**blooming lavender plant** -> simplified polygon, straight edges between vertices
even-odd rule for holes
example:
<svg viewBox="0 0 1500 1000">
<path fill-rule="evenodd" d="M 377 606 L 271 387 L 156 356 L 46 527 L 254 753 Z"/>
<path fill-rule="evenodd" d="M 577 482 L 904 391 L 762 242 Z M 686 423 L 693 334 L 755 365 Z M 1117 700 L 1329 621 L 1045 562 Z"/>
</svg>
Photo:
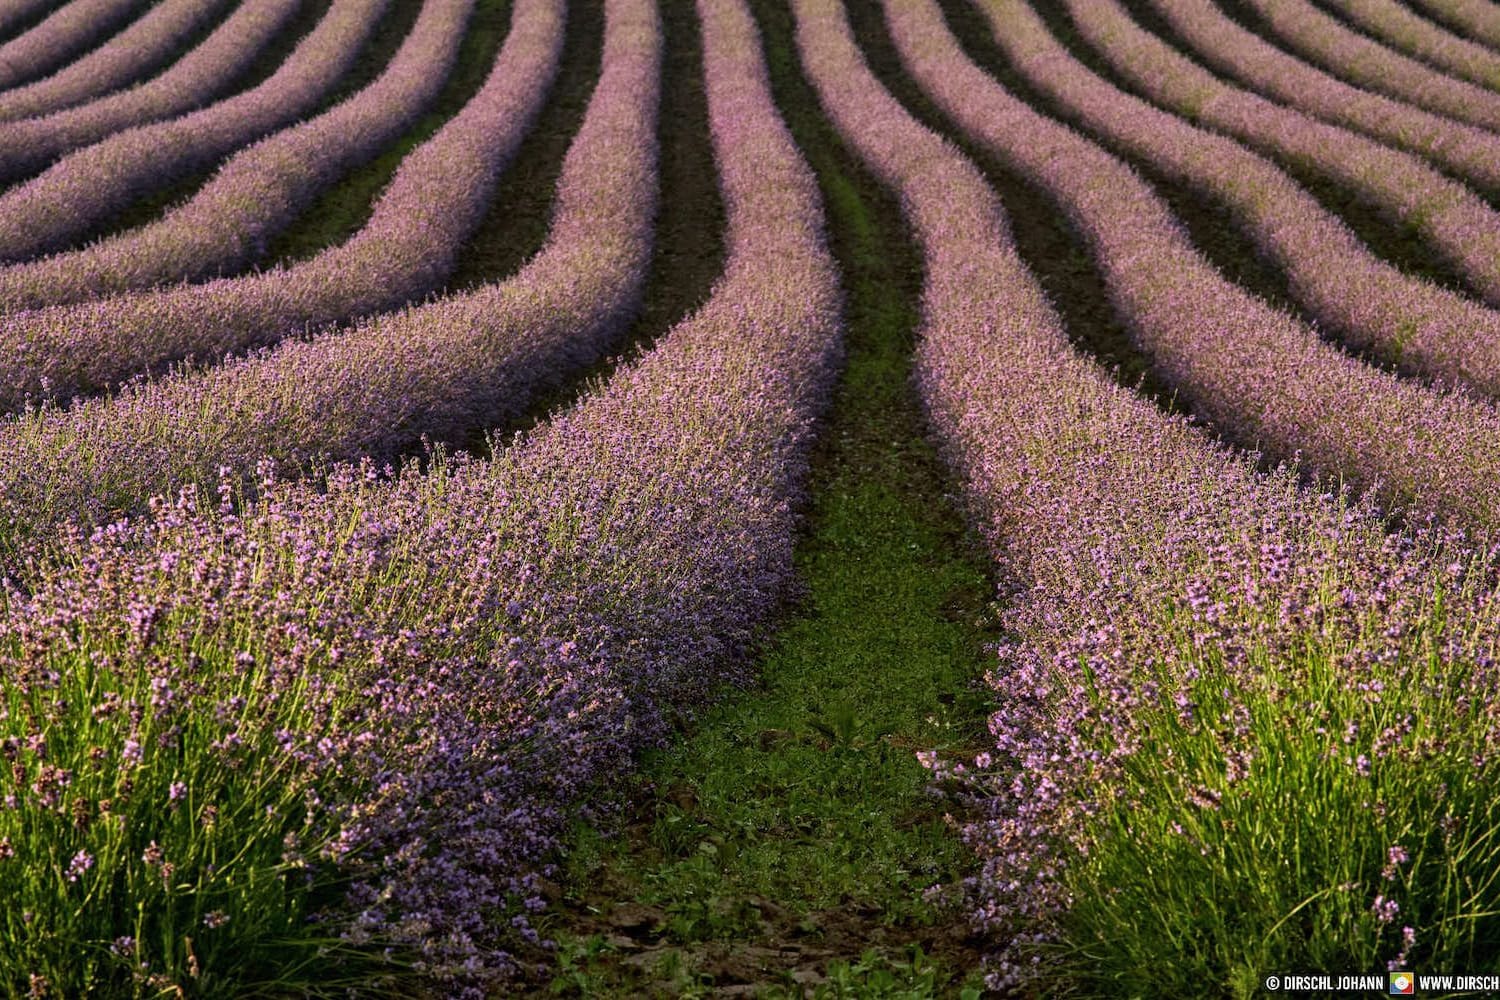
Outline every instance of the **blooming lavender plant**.
<svg viewBox="0 0 1500 1000">
<path fill-rule="evenodd" d="M 637 307 L 651 257 L 656 191 L 657 40 L 650 26 L 617 21 L 607 31 L 601 81 L 563 165 L 551 232 L 541 252 L 511 279 L 261 354 L 244 361 L 131 386 L 111 400 L 30 412 L 0 428 L 0 500 L 14 543 L 24 536 L 40 536 L 64 518 L 93 523 L 191 483 L 209 489 L 223 467 L 243 472 L 269 457 L 283 477 L 314 465 L 365 456 L 394 460 L 424 437 L 448 439 L 483 429 L 522 411 L 534 390 L 595 357 L 623 328 Z M 376 224 L 414 226 L 423 234 L 458 229 L 441 253 L 451 261 L 464 234 L 484 213 L 479 185 L 518 139 L 526 110 L 540 102 L 530 91 L 561 49 L 563 0 L 517 0 L 516 23 L 485 92 L 417 156 L 428 165 L 418 172 L 403 167 Z M 315 267 L 306 286 L 313 293 L 331 272 Z M 448 184 L 435 184 L 428 169 L 453 171 Z M 388 254 L 394 240 L 366 244 Z"/>
<path fill-rule="evenodd" d="M 1500 53 L 1446 31 L 1392 0 L 1332 0 L 1333 7 L 1358 26 L 1380 39 L 1458 77 L 1492 89 L 1500 88 Z"/>
<path fill-rule="evenodd" d="M 1414 232 L 1493 304 L 1500 299 L 1500 214 L 1471 190 L 1416 159 L 1347 130 L 1319 122 L 1299 112 L 1300 105 L 1284 107 L 1224 83 L 1136 25 L 1115 0 L 1087 3 L 1073 1 L 1067 5 L 1080 31 L 1121 74 L 1162 105 L 1219 132 L 1234 136 L 1291 166 L 1316 171 L 1373 206 L 1389 220 Z M 1346 239 L 1337 252 L 1340 256 L 1350 248 Z M 1414 292 L 1418 300 L 1432 297 Z"/>
<path fill-rule="evenodd" d="M 1490 46 L 1500 46 L 1500 12 L 1483 0 L 1413 0 L 1428 15 L 1443 20 L 1453 27 Z"/>
<path fill-rule="evenodd" d="M 140 11 L 144 4 L 141 0 L 71 0 L 33 28 L 0 46 L 0 88 L 9 88 L 36 78 L 60 66 Z"/>
<path fill-rule="evenodd" d="M 185 113 L 206 103 L 230 86 L 292 17 L 304 0 L 247 0 L 210 35 L 161 74 L 137 86 L 69 108 L 32 118 L 0 122 L 0 183 L 18 180 L 49 165 L 60 156 L 123 130 Z"/>
<path fill-rule="evenodd" d="M 826 400 L 838 355 L 838 281 L 822 237 L 817 189 L 774 110 L 753 25 L 740 2 L 701 3 L 710 124 L 730 229 L 727 269 L 706 305 L 576 406 L 491 461 L 438 462 L 382 482 L 372 467 L 344 467 L 317 486 L 265 484 L 256 505 L 215 507 L 193 492 L 73 543 L 72 557 L 49 563 L 0 618 L 7 696 L 29 705 L 0 719 L 26 775 L 14 810 L 0 810 L 0 831 L 31 878 L 0 881 L 10 933 L 0 936 L 0 964 L 18 991 L 40 978 L 62 993 L 132 983 L 159 990 L 190 983 L 193 970 L 241 988 L 267 990 L 264 958 L 273 948 L 283 976 L 320 947 L 318 983 L 336 982 L 340 969 L 375 977 L 385 947 L 454 994 L 515 968 L 508 946 L 534 936 L 526 912 L 539 905 L 537 877 L 582 794 L 617 776 L 631 751 L 660 740 L 670 720 L 735 675 L 790 582 L 794 511 L 805 478 L 810 427 Z M 608 22 L 656 23 L 647 0 L 608 0 Z M 66 705 L 78 717 L 55 731 L 39 721 Z M 94 860 L 74 884 L 65 877 L 80 850 Z M 91 892 L 97 904 L 75 919 L 77 892 Z M 83 949 L 100 957 L 90 968 L 72 961 Z"/>
<path fill-rule="evenodd" d="M 10 0 L 0 4 L 0 33 L 9 33 L 15 25 L 38 15 L 51 4 L 54 0 Z"/>
<path fill-rule="evenodd" d="M 390 0 L 334 0 L 329 12 L 266 81 L 252 89 L 188 115 L 127 130 L 67 156 L 36 177 L 0 195 L 0 260 L 14 261 L 66 246 L 139 198 L 172 181 L 213 165 L 224 155 L 296 119 L 332 90 L 357 56 Z M 427 21 L 466 17 L 473 0 L 428 0 L 423 5 Z"/>
<path fill-rule="evenodd" d="M 1192 49 L 1194 55 L 1274 100 L 1328 122 L 1365 133 L 1383 143 L 1418 154 L 1489 191 L 1500 190 L 1500 138 L 1493 133 L 1351 85 L 1270 44 L 1231 20 L 1210 0 L 1149 0 L 1153 8 Z M 1211 105 L 1219 85 L 1210 76 L 1193 73 L 1199 85 L 1208 85 L 1204 100 Z M 1227 116 L 1221 123 L 1204 122 L 1234 135 Z M 1160 90 L 1151 90 L 1154 99 L 1169 103 Z M 1139 48 L 1136 54 L 1157 58 Z M 1117 30 L 1135 35 L 1122 24 Z"/>
<path fill-rule="evenodd" d="M 376 81 L 322 114 L 269 137 L 230 157 L 194 196 L 155 222 L 74 251 L 0 270 L 0 312 L 85 300 L 173 281 L 198 279 L 235 272 L 262 256 L 268 242 L 301 214 L 320 193 L 346 173 L 385 150 L 427 110 L 452 71 L 473 3 L 428 6 Z M 546 63 L 546 42 L 523 47 L 536 61 L 507 71 L 525 74 L 518 81 L 490 81 L 504 90 L 509 104 L 491 108 L 481 94 L 470 114 L 516 115 L 504 137 L 523 135 L 546 91 L 556 65 Z M 474 130 L 471 125 L 455 128 L 441 145 L 453 145 L 453 134 Z M 493 171 L 474 170 L 477 184 L 493 177 Z M 508 153 L 516 142 L 502 143 L 500 153 Z"/>
<path fill-rule="evenodd" d="M 7 120 L 35 116 L 70 106 L 130 84 L 147 75 L 174 56 L 186 40 L 229 6 L 227 0 L 165 0 L 93 51 L 47 77 L 30 84 L 0 91 L 0 119 Z"/>
<path fill-rule="evenodd" d="M 1492 130 L 1500 127 L 1500 94 L 1446 75 L 1354 31 L 1304 0 L 1246 0 L 1271 30 L 1291 48 L 1356 85 L 1388 95 L 1460 121 Z"/>
<path fill-rule="evenodd" d="M 1073 58 L 1027 5 L 1020 1 L 987 7 L 995 37 L 1019 73 L 1088 129 L 1124 147 L 1176 181 L 1205 192 L 1227 205 L 1260 251 L 1284 271 L 1293 294 L 1321 324 L 1355 345 L 1389 360 L 1411 373 L 1470 386 L 1489 396 L 1500 395 L 1500 314 L 1460 295 L 1406 275 L 1375 256 L 1344 223 L 1275 166 L 1232 141 L 1204 131 L 1112 86 Z M 1071 3 L 1078 19 L 1091 19 L 1106 8 L 1102 2 Z M 1112 58 L 1134 65 L 1133 75 L 1149 75 L 1150 64 L 1121 52 Z M 1499 258 L 1486 258 L 1485 265 L 1500 288 Z M 1096 38 L 1120 38 L 1113 23 L 1094 32 Z M 1350 151 L 1318 145 L 1345 162 Z M 1500 250 L 1500 214 L 1496 214 L 1494 244 Z"/>
<path fill-rule="evenodd" d="M 1493 701 L 1496 606 L 1492 560 L 1427 527 L 1396 532 L 1369 506 L 1310 491 L 1285 468 L 1265 476 L 1185 421 L 1165 415 L 1076 354 L 1044 294 L 1016 255 L 998 202 L 970 162 L 907 115 L 863 67 L 837 0 L 795 0 L 799 48 L 826 111 L 869 168 L 897 191 L 926 261 L 917 380 L 931 420 L 1007 584 L 1006 639 L 993 674 L 992 746 L 965 760 L 922 755 L 973 811 L 964 832 L 984 861 L 972 888 L 978 919 L 999 945 L 990 984 L 999 990 L 1051 974 L 1086 994 L 1255 989 L 1265 967 L 1364 967 L 1375 961 L 1471 954 L 1469 933 L 1492 934 L 1493 893 L 1450 893 L 1448 880 L 1493 869 L 1500 815 L 1490 796 L 1495 730 L 1478 704 Z M 952 44 L 931 0 L 886 0 L 885 12 L 897 45 L 907 52 Z M 1236 891 L 1204 894 L 1215 883 Z"/>
<path fill-rule="evenodd" d="M 1155 368 L 1202 415 L 1230 435 L 1279 459 L 1300 458 L 1309 472 L 1379 490 L 1389 504 L 1423 513 L 1439 510 L 1455 522 L 1491 531 L 1497 509 L 1488 484 L 1500 481 L 1500 416 L 1492 407 L 1461 395 L 1436 392 L 1367 367 L 1327 344 L 1312 330 L 1223 278 L 1196 250 L 1164 202 L 1124 164 L 1064 126 L 1035 112 L 966 59 L 940 20 L 928 30 L 909 29 L 898 36 L 902 58 L 922 87 L 965 131 L 1057 199 L 1066 215 L 1091 246 L 1112 301 Z"/>
</svg>

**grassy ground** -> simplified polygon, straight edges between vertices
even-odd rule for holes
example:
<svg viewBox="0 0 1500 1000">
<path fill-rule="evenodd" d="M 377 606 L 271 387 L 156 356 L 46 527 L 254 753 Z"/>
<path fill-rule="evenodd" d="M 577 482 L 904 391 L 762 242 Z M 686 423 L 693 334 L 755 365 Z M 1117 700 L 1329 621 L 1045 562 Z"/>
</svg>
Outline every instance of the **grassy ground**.
<svg viewBox="0 0 1500 1000">
<path fill-rule="evenodd" d="M 832 245 L 846 273 L 850 361 L 816 455 L 810 520 L 797 557 L 808 592 L 760 664 L 761 684 L 705 718 L 681 744 L 646 761 L 638 804 L 623 835 L 607 840 L 589 829 L 578 832 L 555 928 L 564 945 L 551 992 L 566 995 L 779 995 L 920 997 L 963 994 L 978 956 L 957 913 L 923 896 L 930 886 L 957 882 L 973 862 L 943 821 L 942 807 L 924 795 L 925 773 L 913 757 L 917 748 L 977 751 L 983 735 L 984 702 L 974 683 L 983 667 L 990 585 L 943 487 L 944 473 L 927 442 L 908 374 L 921 267 L 892 203 L 843 153 L 798 72 L 786 7 L 770 0 L 756 6 L 767 41 L 777 99 L 820 180 L 828 208 Z"/>
</svg>

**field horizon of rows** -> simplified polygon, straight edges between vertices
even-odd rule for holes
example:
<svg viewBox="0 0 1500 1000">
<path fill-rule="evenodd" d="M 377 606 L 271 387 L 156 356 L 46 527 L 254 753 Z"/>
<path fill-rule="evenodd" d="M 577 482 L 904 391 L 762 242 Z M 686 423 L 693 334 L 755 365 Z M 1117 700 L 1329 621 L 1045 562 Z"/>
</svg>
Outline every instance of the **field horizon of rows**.
<svg viewBox="0 0 1500 1000">
<path fill-rule="evenodd" d="M 965 688 L 958 654 L 928 650 L 912 699 L 941 677 L 988 718 L 941 741 L 879 730 L 852 707 L 807 740 L 854 763 L 874 747 L 911 767 L 968 868 L 925 894 L 984 954 L 961 993 L 1259 996 L 1271 974 L 1420 971 L 1500 974 L 1500 193 L 1500 6 L 1475 0 L 0 0 L 0 996 L 493 995 L 562 986 L 569 853 L 581 829 L 610 837 L 627 822 L 641 761 L 697 732 L 716 705 L 761 698 L 782 638 L 818 630 L 819 605 L 847 603 L 905 543 L 880 525 L 828 531 L 829 510 L 931 508 L 920 555 L 962 606 L 966 559 L 980 566 L 991 608 L 941 641 L 984 647 L 982 675 Z M 899 699 L 903 665 L 896 642 L 858 663 Z M 844 995 L 828 968 L 763 995 Z M 808 575 L 828 560 L 871 564 L 861 584 Z M 862 491 L 892 505 L 836 507 Z"/>
</svg>

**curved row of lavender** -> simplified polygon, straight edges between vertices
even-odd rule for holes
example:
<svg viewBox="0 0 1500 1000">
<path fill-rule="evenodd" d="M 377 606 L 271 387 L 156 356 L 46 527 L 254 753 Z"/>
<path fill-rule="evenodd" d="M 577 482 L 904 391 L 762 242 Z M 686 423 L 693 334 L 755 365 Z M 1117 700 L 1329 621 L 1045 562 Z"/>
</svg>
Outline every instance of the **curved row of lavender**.
<svg viewBox="0 0 1500 1000">
<path fill-rule="evenodd" d="M 209 167 L 234 150 L 289 123 L 312 108 L 333 90 L 358 56 L 391 0 L 334 0 L 329 12 L 267 80 L 250 90 L 181 117 L 128 129 L 62 158 L 38 176 L 0 194 L 0 261 L 16 261 L 67 246 L 140 198 L 173 181 Z M 424 0 L 424 9 L 441 8 L 466 17 L 473 0 Z"/>
<path fill-rule="evenodd" d="M 235 12 L 198 45 L 162 73 L 138 86 L 70 108 L 34 118 L 0 122 L 0 184 L 13 181 L 41 170 L 66 153 L 98 141 L 120 131 L 185 113 L 205 104 L 229 88 L 290 20 L 305 0 L 242 0 Z"/>
<path fill-rule="evenodd" d="M 202 372 L 183 374 L 129 387 L 115 398 L 26 413 L 0 426 L 0 520 L 6 524 L 4 550 L 24 538 L 43 536 L 63 519 L 100 524 L 114 511 L 136 509 L 146 496 L 172 493 L 190 483 L 209 489 L 222 469 L 248 470 L 269 459 L 282 477 L 337 460 L 396 460 L 422 439 L 452 440 L 520 415 L 537 390 L 598 357 L 635 314 L 650 263 L 657 196 L 655 51 L 644 39 L 613 30 L 606 38 L 601 80 L 563 165 L 550 234 L 541 252 L 511 279 L 377 319 Z M 514 27 L 493 76 L 497 101 L 481 101 L 466 113 L 466 156 L 476 160 L 519 139 L 503 133 L 525 117 L 505 110 L 521 102 L 520 88 L 539 89 L 559 56 L 564 0 L 518 0 Z M 460 209 L 470 230 L 483 213 L 477 192 L 407 185 L 433 213 Z M 440 143 L 423 155 L 437 163 L 456 163 L 455 143 Z"/>
<path fill-rule="evenodd" d="M 1493 130 L 1500 129 L 1500 93 L 1450 77 L 1352 30 L 1305 0 L 1245 0 L 1278 39 L 1310 60 L 1353 83 L 1467 123 Z"/>
<path fill-rule="evenodd" d="M 229 7 L 229 0 L 162 0 L 139 19 L 94 50 L 47 77 L 27 85 L 0 91 L 0 121 L 28 117 L 64 108 L 131 84 L 171 60 L 189 37 Z"/>
<path fill-rule="evenodd" d="M 169 210 L 161 219 L 81 248 L 0 269 L 0 313 L 82 301 L 173 282 L 199 280 L 237 272 L 264 255 L 267 244 L 291 223 L 330 185 L 392 144 L 430 107 L 452 72 L 474 0 L 455 0 L 449 3 L 428 3 L 379 78 L 318 116 L 267 137 L 231 156 L 189 200 Z M 545 92 L 545 77 L 526 93 Z"/>
<path fill-rule="evenodd" d="M 1202 415 L 1231 437 L 1280 459 L 1300 458 L 1317 474 L 1377 489 L 1392 506 L 1434 510 L 1487 532 L 1500 525 L 1500 413 L 1480 401 L 1423 387 L 1369 368 L 1322 341 L 1315 332 L 1224 278 L 1198 253 L 1166 204 L 1126 165 L 1066 127 L 1034 111 L 965 58 L 945 28 L 927 38 L 903 38 L 902 58 L 921 86 L 963 130 L 1056 199 L 1064 213 L 1089 244 L 1113 303 L 1156 370 Z M 1017 0 L 978 0 L 983 13 L 1000 19 Z"/>
<path fill-rule="evenodd" d="M 1491 303 L 1500 303 L 1500 214 L 1470 189 L 1410 155 L 1303 114 L 1227 84 L 1134 23 L 1115 0 L 1068 0 L 1067 6 L 1081 35 L 1122 75 L 1159 104 L 1215 130 L 1236 137 L 1285 163 L 1316 171 L 1371 204 L 1388 219 L 1414 231 Z"/>
<path fill-rule="evenodd" d="M 1001 990 L 1066 958 L 1065 944 L 1082 942 L 1086 994 L 1199 992 L 1228 973 L 1183 984 L 1175 978 L 1242 954 L 1247 939 L 1290 962 L 1313 936 L 1278 919 L 1298 903 L 1311 924 L 1336 928 L 1356 966 L 1402 959 L 1415 941 L 1439 954 L 1467 936 L 1443 925 L 1453 910 L 1418 913 L 1420 894 L 1453 874 L 1448 859 L 1483 881 L 1487 840 L 1494 829 L 1480 818 L 1449 843 L 1446 857 L 1428 848 L 1464 804 L 1486 800 L 1496 739 L 1482 712 L 1434 712 L 1430 681 L 1450 685 L 1451 696 L 1493 705 L 1496 610 L 1493 593 L 1470 587 L 1484 566 L 1441 544 L 1389 533 L 1377 515 L 1301 489 L 1285 471 L 1270 476 L 1119 386 L 1075 352 L 1040 287 L 1015 254 L 1000 204 L 970 162 L 909 117 L 862 66 L 837 0 L 796 0 L 799 46 L 828 114 L 867 165 L 896 191 L 926 260 L 917 382 L 946 457 L 962 477 L 969 510 L 1005 576 L 1008 637 L 989 679 L 994 691 L 993 746 L 973 760 L 926 760 L 964 785 L 977 816 L 964 831 L 984 862 L 973 884 L 978 920 L 1001 949 L 989 985 Z M 1176 906 L 1195 920 L 1194 954 L 1133 954 L 1136 981 L 1110 980 L 1105 958 L 1147 911 L 1165 923 Z M 931 0 L 886 0 L 888 23 L 908 51 L 940 41 L 941 15 Z M 1315 757 L 1338 751 L 1289 816 L 1280 752 L 1300 741 Z M 1447 806 L 1392 797 L 1380 812 L 1367 807 L 1374 785 L 1361 768 L 1402 789 L 1451 782 Z M 1400 887 L 1385 880 L 1391 844 L 1410 849 Z M 1299 863 L 1283 898 L 1262 891 L 1290 857 Z M 1317 730 L 1300 714 L 1313 698 L 1338 717 Z M 1151 859 L 1131 872 L 1102 869 L 1105 859 L 1133 854 Z M 1332 677 L 1307 672 L 1322 656 L 1341 656 Z M 1202 887 L 1227 877 L 1237 891 L 1203 896 Z M 1385 683 L 1384 701 L 1368 695 L 1372 675 Z M 1395 901 L 1401 924 L 1381 923 Z M 1465 678 L 1467 660 L 1490 664 Z M 1441 600 L 1451 617 L 1427 614 Z"/>
<path fill-rule="evenodd" d="M 1349 84 L 1268 43 L 1229 18 L 1210 0 L 1148 0 L 1152 8 L 1192 47 L 1194 56 L 1275 100 L 1330 123 L 1360 131 L 1388 145 L 1415 153 L 1492 192 L 1500 190 L 1500 135 L 1487 131 Z"/>
<path fill-rule="evenodd" d="M 513 153 L 544 96 L 542 85 L 555 70 L 557 26 L 539 8 L 529 7 L 536 14 L 506 59 L 520 74 L 497 68 L 464 111 L 405 159 L 363 228 L 345 243 L 328 248 L 311 259 L 242 276 L 0 316 L 0 343 L 8 351 L 0 361 L 0 408 L 18 410 L 26 401 L 63 400 L 108 390 L 132 378 L 192 358 L 204 363 L 318 328 L 405 306 L 436 290 L 451 273 L 466 242 L 483 221 L 498 174 Z"/>
<path fill-rule="evenodd" d="M 1414 13 L 1394 0 L 1330 0 L 1330 5 L 1354 24 L 1371 35 L 1432 65 L 1468 81 L 1493 89 L 1500 89 L 1500 53 L 1449 32 Z"/>
<path fill-rule="evenodd" d="M 1443 21 L 1455 29 L 1491 46 L 1500 47 L 1500 10 L 1487 0 L 1413 0 L 1429 16 Z"/>
<path fill-rule="evenodd" d="M 1073 118 L 1161 170 L 1170 180 L 1197 188 L 1228 206 L 1262 254 L 1282 268 L 1294 295 L 1320 323 L 1356 346 L 1372 351 L 1410 372 L 1444 382 L 1465 384 L 1491 396 L 1500 396 L 1500 314 L 1456 293 L 1405 275 L 1373 254 L 1341 220 L 1274 165 L 1231 140 L 1200 129 L 1110 85 L 1071 56 L 1027 5 L 1018 1 L 998 11 L 992 21 L 996 39 L 1017 71 Z M 1114 46 L 1121 33 L 1096 30 L 1087 33 L 1113 51 L 1112 61 L 1125 62 L 1135 58 L 1129 48 Z M 1084 20 L 1103 9 L 1102 0 L 1084 0 L 1071 7 L 1090 6 Z M 1152 74 L 1153 66 L 1139 60 L 1133 64 L 1140 75 Z M 1492 260 L 1497 286 L 1500 291 L 1500 261 Z M 1497 214 L 1495 248 L 1500 253 L 1500 218 Z M 1335 150 L 1340 159 L 1349 156 L 1348 150 Z"/>
<path fill-rule="evenodd" d="M 275 940 L 281 968 L 292 969 L 342 925 L 345 946 L 416 948 L 425 973 L 468 977 L 469 996 L 483 995 L 474 977 L 507 970 L 506 940 L 526 935 L 546 857 L 585 793 L 618 778 L 631 753 L 664 737 L 670 720 L 737 676 L 793 578 L 792 545 L 813 422 L 826 403 L 839 354 L 838 277 L 823 241 L 817 188 L 774 110 L 754 26 L 738 0 L 701 2 L 709 115 L 729 222 L 730 261 L 708 304 L 574 408 L 490 462 L 447 463 L 382 484 L 347 469 L 321 487 L 275 486 L 241 515 L 192 498 L 158 506 L 155 517 L 97 533 L 0 614 L 6 670 L 26 672 L 32 713 L 11 712 L 0 725 L 19 740 L 18 768 L 67 770 L 70 802 L 63 811 L 28 786 L 0 822 L 20 864 L 51 876 L 42 884 L 0 880 L 6 910 L 33 914 L 17 936 L 0 940 L 14 974 L 72 977 L 46 985 L 65 995 L 80 992 L 79 950 L 99 955 L 97 978 L 129 975 L 145 960 L 163 990 L 186 979 L 188 958 L 170 926 L 191 927 L 195 965 L 222 981 L 279 927 L 252 892 L 257 871 L 294 904 L 346 877 L 349 890 L 308 940 L 289 933 Z M 54 739 L 36 762 L 31 721 L 66 703 L 79 706 L 102 767 L 89 763 L 88 747 Z M 650 16 L 644 0 L 608 0 L 612 16 Z M 164 864 L 190 893 L 153 893 Z M 74 822 L 106 797 L 110 819 Z M 132 930 L 111 920 L 148 903 Z M 75 920 L 76 899 L 85 892 L 96 904 Z M 337 948 L 319 960 L 328 969 L 349 955 Z M 190 718 L 173 741 L 154 737 Z"/>
<path fill-rule="evenodd" d="M 34 27 L 0 46 L 0 88 L 10 88 L 37 78 L 63 65 L 140 11 L 146 5 L 144 0 L 71 0 Z"/>
</svg>

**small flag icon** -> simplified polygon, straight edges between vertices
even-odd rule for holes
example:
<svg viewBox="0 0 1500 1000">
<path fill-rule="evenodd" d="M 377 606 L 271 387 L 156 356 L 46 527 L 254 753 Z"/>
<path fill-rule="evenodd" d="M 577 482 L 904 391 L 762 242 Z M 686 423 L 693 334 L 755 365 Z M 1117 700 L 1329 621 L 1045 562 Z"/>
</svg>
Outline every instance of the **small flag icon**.
<svg viewBox="0 0 1500 1000">
<path fill-rule="evenodd" d="M 1392 972 L 1389 978 L 1389 995 L 1415 995 L 1415 976 L 1410 972 Z"/>
</svg>

